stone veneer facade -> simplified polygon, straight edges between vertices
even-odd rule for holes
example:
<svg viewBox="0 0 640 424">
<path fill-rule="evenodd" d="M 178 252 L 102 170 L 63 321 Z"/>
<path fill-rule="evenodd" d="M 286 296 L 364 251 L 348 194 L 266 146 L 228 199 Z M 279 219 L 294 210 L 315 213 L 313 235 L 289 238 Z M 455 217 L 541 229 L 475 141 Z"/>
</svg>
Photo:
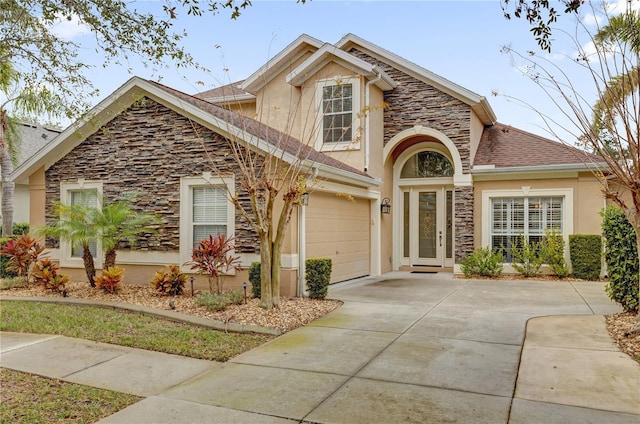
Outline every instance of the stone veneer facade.
<svg viewBox="0 0 640 424">
<path fill-rule="evenodd" d="M 249 205 L 248 194 L 242 194 L 237 167 L 230 152 L 227 139 L 148 98 L 142 98 L 86 139 L 46 171 L 46 220 L 51 225 L 53 218 L 52 204 L 60 199 L 60 182 L 75 182 L 79 179 L 103 182 L 103 201 L 115 201 L 124 193 L 138 193 L 135 209 L 155 213 L 163 219 L 157 235 L 143 234 L 138 240 L 135 250 L 166 251 L 178 251 L 180 244 L 180 177 L 195 177 L 213 169 L 206 152 L 208 151 L 217 168 L 229 175 L 234 174 L 236 191 L 242 201 Z M 236 248 L 238 253 L 258 253 L 259 238 L 238 212 L 235 219 Z M 58 247 L 58 241 L 48 239 L 46 247 Z M 120 249 L 127 249 L 127 245 L 120 245 Z"/>
<path fill-rule="evenodd" d="M 461 159 L 463 173 L 468 174 L 470 169 L 471 107 L 459 100 L 407 74 L 356 49 L 352 49 L 348 52 L 361 59 L 378 66 L 399 85 L 395 88 L 384 93 L 384 100 L 388 106 L 384 113 L 384 145 L 398 133 L 419 125 L 435 129 L 443 133 L 455 144 Z M 455 200 L 454 212 L 455 220 L 455 263 L 459 263 L 462 258 L 474 249 L 473 237 L 474 231 L 473 210 L 474 206 L 473 187 L 456 187 L 454 196 Z"/>
</svg>

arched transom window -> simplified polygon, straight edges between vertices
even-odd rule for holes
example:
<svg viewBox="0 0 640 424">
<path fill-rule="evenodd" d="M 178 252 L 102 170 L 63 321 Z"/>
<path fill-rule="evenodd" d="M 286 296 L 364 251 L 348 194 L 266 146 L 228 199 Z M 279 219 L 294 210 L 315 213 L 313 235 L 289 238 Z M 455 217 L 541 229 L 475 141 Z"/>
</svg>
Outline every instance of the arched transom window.
<svg viewBox="0 0 640 424">
<path fill-rule="evenodd" d="M 450 177 L 454 175 L 454 170 L 452 165 L 448 158 L 442 154 L 434 151 L 424 151 L 416 154 L 409 159 L 404 165 L 401 171 L 400 178 L 421 178 L 444 177 Z"/>
</svg>

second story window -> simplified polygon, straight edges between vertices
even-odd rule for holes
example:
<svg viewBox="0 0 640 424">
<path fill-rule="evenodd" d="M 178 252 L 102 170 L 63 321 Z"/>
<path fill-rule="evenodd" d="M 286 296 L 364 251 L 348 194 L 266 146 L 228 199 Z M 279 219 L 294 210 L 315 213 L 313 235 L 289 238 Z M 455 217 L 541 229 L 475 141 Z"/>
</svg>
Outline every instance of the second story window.
<svg viewBox="0 0 640 424">
<path fill-rule="evenodd" d="M 323 119 L 322 118 L 323 143 L 343 143 L 352 141 L 353 119 L 353 87 L 351 83 L 345 84 L 331 85 L 323 87 L 322 107 Z"/>
</svg>

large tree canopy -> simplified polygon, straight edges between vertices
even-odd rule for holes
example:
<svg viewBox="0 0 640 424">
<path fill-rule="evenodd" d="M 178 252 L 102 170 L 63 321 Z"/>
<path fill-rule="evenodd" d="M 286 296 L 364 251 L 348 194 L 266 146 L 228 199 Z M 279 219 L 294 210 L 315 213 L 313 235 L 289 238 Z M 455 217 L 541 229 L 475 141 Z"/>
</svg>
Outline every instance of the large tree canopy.
<svg viewBox="0 0 640 424">
<path fill-rule="evenodd" d="M 60 117 L 75 118 L 89 107 L 89 99 L 95 92 L 85 72 L 90 65 L 79 60 L 80 45 L 58 34 L 54 28 L 63 21 L 77 22 L 96 37 L 96 51 L 106 65 L 113 62 L 125 63 L 132 56 L 138 56 L 149 66 L 197 66 L 196 62 L 182 45 L 187 32 L 175 26 L 179 17 L 186 15 L 200 16 L 207 13 L 214 14 L 226 10 L 233 19 L 239 17 L 242 11 L 251 5 L 251 0 L 163 0 L 163 13 L 157 15 L 141 12 L 135 2 L 97 0 L 0 0 L 0 64 L 11 63 L 19 75 L 19 81 L 24 86 L 46 86 L 57 95 L 60 100 L 56 112 Z M 299 4 L 307 0 L 297 0 Z"/>
</svg>

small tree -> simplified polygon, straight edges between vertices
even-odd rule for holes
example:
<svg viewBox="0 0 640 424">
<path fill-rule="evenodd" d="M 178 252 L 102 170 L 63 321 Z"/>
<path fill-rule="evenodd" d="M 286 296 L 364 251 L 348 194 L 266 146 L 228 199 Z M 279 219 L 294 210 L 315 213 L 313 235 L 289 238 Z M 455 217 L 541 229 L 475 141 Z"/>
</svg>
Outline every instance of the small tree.
<svg viewBox="0 0 640 424">
<path fill-rule="evenodd" d="M 114 268 L 116 261 L 116 251 L 120 242 L 125 241 L 134 246 L 140 233 L 156 233 L 154 226 L 160 223 L 160 219 L 154 214 L 136 211 L 133 207 L 132 202 L 132 196 L 105 204 L 102 208 L 94 208 L 90 210 L 89 221 L 93 223 L 98 236 L 101 242 L 104 252 L 104 258 L 103 269 Z"/>
<path fill-rule="evenodd" d="M 186 264 L 190 265 L 192 270 L 196 270 L 201 274 L 208 275 L 209 291 L 214 292 L 214 280 L 216 294 L 221 294 L 223 289 L 223 283 L 225 276 L 231 272 L 239 270 L 239 257 L 233 254 L 235 248 L 234 243 L 235 237 L 228 237 L 224 234 L 217 233 L 215 236 L 209 235 L 209 237 L 199 241 L 197 247 L 192 250 L 192 260 Z"/>
</svg>

